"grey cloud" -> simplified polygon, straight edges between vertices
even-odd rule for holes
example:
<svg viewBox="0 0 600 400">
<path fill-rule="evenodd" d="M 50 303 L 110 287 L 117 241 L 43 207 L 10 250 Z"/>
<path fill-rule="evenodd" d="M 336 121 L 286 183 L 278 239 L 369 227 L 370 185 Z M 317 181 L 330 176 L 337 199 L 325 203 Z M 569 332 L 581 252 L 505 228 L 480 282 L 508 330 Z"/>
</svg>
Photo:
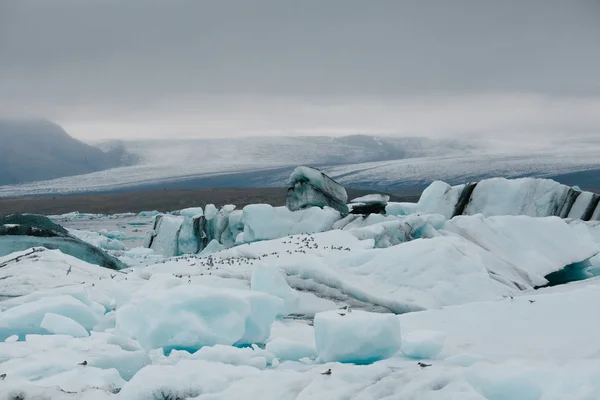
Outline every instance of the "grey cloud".
<svg viewBox="0 0 600 400">
<path fill-rule="evenodd" d="M 392 104 L 416 97 L 536 94 L 557 97 L 590 97 L 591 101 L 600 96 L 600 3 L 595 0 L 428 1 L 356 0 L 202 1 L 30 0 L 0 1 L 0 111 L 7 113 L 40 113 L 63 120 L 97 119 L 108 120 L 124 115 L 147 113 L 157 109 L 164 113 L 175 113 L 163 104 L 184 99 L 201 108 L 212 96 L 296 99 L 316 104 L 377 99 Z"/>
</svg>

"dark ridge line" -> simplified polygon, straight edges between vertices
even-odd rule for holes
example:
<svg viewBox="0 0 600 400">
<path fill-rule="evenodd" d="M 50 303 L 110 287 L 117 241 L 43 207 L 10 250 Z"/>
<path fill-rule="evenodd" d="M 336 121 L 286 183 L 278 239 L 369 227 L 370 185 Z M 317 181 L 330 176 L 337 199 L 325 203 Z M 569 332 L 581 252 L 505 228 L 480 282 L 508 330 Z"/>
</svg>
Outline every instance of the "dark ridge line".
<svg viewBox="0 0 600 400">
<path fill-rule="evenodd" d="M 597 207 L 600 202 L 600 195 L 593 193 L 593 197 L 591 201 L 588 205 L 583 215 L 582 216 L 582 220 L 585 221 L 590 221 Z"/>
<path fill-rule="evenodd" d="M 453 217 L 458 215 L 462 215 L 469 201 L 474 190 L 478 183 L 479 182 L 469 182 L 463 190 L 456 205 L 454 210 Z"/>
<path fill-rule="evenodd" d="M 576 200 L 580 195 L 583 192 L 572 189 L 574 188 L 569 188 L 569 189 L 561 207 L 560 214 L 558 215 L 562 218 L 567 218 Z"/>
</svg>

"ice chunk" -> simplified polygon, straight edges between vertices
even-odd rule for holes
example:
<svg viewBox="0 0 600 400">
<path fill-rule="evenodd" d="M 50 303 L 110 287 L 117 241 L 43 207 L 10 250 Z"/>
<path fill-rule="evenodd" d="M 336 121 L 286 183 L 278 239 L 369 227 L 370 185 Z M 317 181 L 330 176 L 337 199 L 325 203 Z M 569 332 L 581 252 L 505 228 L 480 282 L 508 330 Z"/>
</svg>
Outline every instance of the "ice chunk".
<svg viewBox="0 0 600 400">
<path fill-rule="evenodd" d="M 225 249 L 225 246 L 224 246 L 215 239 L 213 239 L 199 254 L 200 257 L 203 257 L 208 256 Z"/>
<path fill-rule="evenodd" d="M 153 233 L 148 247 L 152 249 L 156 252 L 162 254 L 167 257 L 171 257 L 179 255 L 178 242 L 179 238 L 179 234 L 182 228 L 185 218 L 181 216 L 163 215 L 157 215 L 155 220 Z"/>
<path fill-rule="evenodd" d="M 154 292 L 117 310 L 116 315 L 116 331 L 137 339 L 144 348 L 148 350 L 162 347 L 166 349 L 187 349 L 196 350 L 203 346 L 221 344 L 225 345 L 258 343 L 263 342 L 269 337 L 270 327 L 283 305 L 282 300 L 262 293 L 229 289 L 217 289 L 196 285 L 184 285 Z"/>
<path fill-rule="evenodd" d="M 454 216 L 456 205 L 466 185 L 451 186 L 445 182 L 439 181 L 435 181 L 423 191 L 417 205 L 417 211 L 422 213 L 433 214 L 440 214 L 449 219 Z"/>
<path fill-rule="evenodd" d="M 421 331 L 414 331 L 402 334 L 402 343 L 401 347 L 402 353 L 409 357 L 423 359 L 432 358 L 437 356 L 442 351 L 445 339 L 445 333 L 440 331 L 429 331 L 423 330 Z"/>
<path fill-rule="evenodd" d="M 381 194 L 371 194 L 356 198 L 350 201 L 352 203 L 375 204 L 381 204 L 385 205 L 389 202 L 390 196 Z"/>
<path fill-rule="evenodd" d="M 594 193 L 588 192 L 580 192 L 576 200 L 572 206 L 569 211 L 568 218 L 575 218 L 585 220 L 590 220 L 593 214 L 595 207 L 599 204 L 600 196 Z"/>
<path fill-rule="evenodd" d="M 416 214 L 417 212 L 418 203 L 400 202 L 389 202 L 386 206 L 386 214 L 389 215 L 401 216 L 405 215 Z"/>
<path fill-rule="evenodd" d="M 191 218 L 202 216 L 204 215 L 202 207 L 193 207 L 189 208 L 183 209 L 179 211 L 179 214 L 186 217 Z"/>
<path fill-rule="evenodd" d="M 300 166 L 295 169 L 291 175 L 290 180 L 290 186 L 287 193 L 286 204 L 291 211 L 295 211 L 314 206 L 319 207 L 323 207 L 327 206 L 335 209 L 343 215 L 348 214 L 347 199 L 347 194 L 345 188 L 320 171 L 316 169 L 304 166 Z"/>
<path fill-rule="evenodd" d="M 197 215 L 190 218 L 186 217 L 181 226 L 177 239 L 177 255 L 182 254 L 195 254 L 202 250 L 206 244 L 206 236 L 202 229 L 203 229 L 205 220 L 201 215 Z"/>
<path fill-rule="evenodd" d="M 71 319 L 83 326 L 86 330 L 90 330 L 99 321 L 99 316 L 89 307 L 80 301 L 70 296 L 64 295 L 62 296 L 50 297 L 17 306 L 0 313 L 0 340 L 4 340 L 13 335 L 39 334 L 48 332 L 40 326 L 44 318 L 47 313 L 54 313 Z"/>
<path fill-rule="evenodd" d="M 305 358 L 312 358 L 316 357 L 316 352 L 314 348 L 303 343 L 283 338 L 276 338 L 266 343 L 266 350 L 274 354 L 278 359 L 296 361 Z"/>
<path fill-rule="evenodd" d="M 400 324 L 397 316 L 390 314 L 371 313 L 362 311 L 348 311 L 339 310 L 319 313 L 315 315 L 314 324 L 316 350 L 320 360 L 324 362 L 336 361 L 361 364 L 365 364 L 388 358 L 394 355 L 400 350 L 401 344 Z"/>
<path fill-rule="evenodd" d="M 0 218 L 0 257 L 35 247 L 44 247 L 48 249 L 58 249 L 62 252 L 73 256 L 89 263 L 112 269 L 122 269 L 126 267 L 122 262 L 106 253 L 99 248 L 69 234 L 67 230 L 43 216 L 30 214 L 14 214 Z"/>
<path fill-rule="evenodd" d="M 191 355 L 190 359 L 224 363 L 234 365 L 245 365 L 261 369 L 265 369 L 270 362 L 274 359 L 274 355 L 269 352 L 262 349 L 255 345 L 241 348 L 221 345 L 203 347 Z M 172 359 L 173 355 L 168 358 Z"/>
<path fill-rule="evenodd" d="M 75 393 L 82 392 L 88 389 L 93 388 L 101 389 L 110 392 L 114 392 L 123 387 L 126 382 L 122 378 L 117 370 L 113 368 L 109 369 L 104 369 L 88 366 L 90 367 L 73 369 L 45 378 L 37 382 L 41 386 L 49 386 L 47 387 L 57 386 L 63 391 L 70 393 Z"/>
<path fill-rule="evenodd" d="M 68 229 L 69 233 L 77 238 L 94 246 L 107 250 L 114 250 L 119 251 L 126 250 L 126 246 L 122 242 L 117 239 L 108 237 L 104 235 L 94 232 L 71 229 Z"/>
<path fill-rule="evenodd" d="M 598 253 L 598 247 L 587 232 L 583 231 L 578 234 L 563 220 L 557 217 L 533 218 L 525 216 L 497 216 L 485 218 L 481 215 L 474 216 L 462 216 L 454 218 L 445 224 L 445 229 L 459 234 L 469 240 L 494 254 L 499 258 L 510 263 L 518 268 L 519 274 L 508 274 L 506 270 L 500 274 L 496 271 L 491 270 L 499 275 L 512 280 L 526 287 L 539 286 L 546 284 L 545 276 L 561 269 L 568 265 L 586 260 Z"/>
<path fill-rule="evenodd" d="M 85 337 L 89 336 L 88 330 L 72 319 L 64 316 L 52 313 L 46 313 L 40 325 L 40 327 L 51 333 L 69 335 L 75 337 Z"/>
<path fill-rule="evenodd" d="M 281 312 L 283 316 L 297 312 L 300 298 L 297 292 L 290 287 L 278 269 L 264 266 L 256 266 L 253 270 L 251 280 L 251 290 L 256 291 L 263 292 L 279 298 L 283 300 L 284 306 Z"/>
<path fill-rule="evenodd" d="M 267 204 L 254 204 L 244 207 L 242 220 L 244 225 L 244 242 L 248 243 L 256 241 L 274 239 L 296 234 L 322 232 L 330 229 L 334 222 L 340 219 L 340 213 L 330 208 L 321 209 L 317 207 L 313 207 L 306 209 L 293 212 L 284 207 L 273 207 Z"/>
<path fill-rule="evenodd" d="M 207 204 L 205 208 L 205 210 L 204 215 L 207 220 L 211 220 L 217 215 L 218 211 L 218 209 L 212 204 Z"/>
<path fill-rule="evenodd" d="M 494 178 L 480 181 L 472 192 L 470 201 L 465 210 L 465 214 L 472 215 L 481 213 L 486 216 L 499 215 L 526 215 L 534 217 L 559 216 L 569 191 L 569 187 L 547 179 L 524 178 L 512 180 L 501 178 Z"/>
<path fill-rule="evenodd" d="M 426 238 L 433 237 L 438 235 L 436 229 L 443 227 L 445 221 L 444 216 L 433 214 L 432 215 L 420 216 L 415 215 L 384 220 L 385 222 L 378 223 L 371 225 L 367 225 L 368 221 L 364 221 L 366 226 L 352 229 L 348 229 L 351 225 L 344 228 L 361 240 L 374 239 L 375 247 L 384 248 L 419 238 Z M 373 217 L 372 214 L 369 218 Z"/>
<path fill-rule="evenodd" d="M 138 214 L 139 217 L 154 217 L 162 214 L 162 213 L 156 210 L 152 210 L 154 211 L 143 211 L 139 213 Z"/>
</svg>

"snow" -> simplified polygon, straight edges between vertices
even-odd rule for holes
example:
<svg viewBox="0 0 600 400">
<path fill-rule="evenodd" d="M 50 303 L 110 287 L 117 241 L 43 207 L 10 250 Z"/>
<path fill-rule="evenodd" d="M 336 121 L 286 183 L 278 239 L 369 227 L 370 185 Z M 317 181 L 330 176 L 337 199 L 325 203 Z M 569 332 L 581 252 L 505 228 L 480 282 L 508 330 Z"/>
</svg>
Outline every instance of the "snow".
<svg viewBox="0 0 600 400">
<path fill-rule="evenodd" d="M 89 336 L 88 331 L 81 325 L 72 319 L 64 316 L 52 313 L 46 313 L 40 325 L 40 327 L 53 334 L 60 334 L 69 335 L 75 337 L 85 337 Z"/>
<path fill-rule="evenodd" d="M 289 286 L 280 272 L 274 268 L 262 266 L 256 266 L 253 270 L 250 284 L 253 291 L 263 292 L 281 299 L 284 303 L 280 313 L 283 315 L 287 315 L 297 312 L 299 308 L 300 296 Z"/>
<path fill-rule="evenodd" d="M 296 361 L 305 358 L 316 358 L 316 352 L 314 347 L 303 343 L 283 338 L 276 338 L 266 343 L 266 350 L 274 354 L 278 359 L 287 361 L 291 360 Z"/>
<path fill-rule="evenodd" d="M 462 216 L 456 217 L 445 224 L 445 229 L 457 233 L 498 256 L 503 260 L 518 267 L 525 279 L 520 279 L 516 276 L 512 276 L 512 280 L 526 286 L 540 286 L 547 283 L 543 276 L 560 270 L 568 265 L 584 261 L 598 253 L 600 249 L 589 234 L 583 231 L 578 234 L 564 221 L 557 217 L 535 218 L 524 216 L 499 216 L 486 218 L 480 215 L 466 217 Z M 505 272 L 504 277 L 510 277 Z M 538 251 L 531 251 L 532 247 Z"/>
<path fill-rule="evenodd" d="M 406 333 L 403 333 L 401 349 L 403 354 L 409 357 L 419 359 L 428 359 L 436 357 L 442 350 L 446 334 L 440 331 L 425 331 L 414 331 Z"/>
<path fill-rule="evenodd" d="M 596 337 L 600 324 L 594 305 L 600 302 L 600 277 L 534 290 L 550 274 L 568 266 L 590 273 L 599 265 L 600 222 L 552 217 L 464 215 L 447 220 L 447 215 L 423 213 L 416 205 L 403 205 L 387 215 L 350 215 L 343 218 L 333 210 L 316 208 L 293 213 L 263 206 L 242 209 L 208 207 L 207 229 L 214 240 L 205 253 L 171 257 L 141 247 L 118 253 L 131 266 L 121 271 L 108 270 L 54 250 L 36 248 L 0 257 L 0 371 L 0 399 L 29 398 L 75 399 L 137 399 L 196 398 L 208 400 L 240 398 L 281 399 L 425 399 L 434 400 L 457 399 L 562 399 L 587 400 L 600 398 L 600 345 Z M 125 219 L 73 217 L 69 221 L 88 223 L 73 229 L 113 236 L 124 229 L 106 223 Z M 174 217 L 184 224 L 201 214 L 196 210 Z M 444 201 L 457 193 L 442 184 L 438 198 Z M 245 244 L 245 216 L 250 222 L 253 240 Z M 164 236 L 164 243 L 181 251 L 182 227 L 176 246 Z M 237 247 L 216 241 L 240 236 Z M 583 210 L 574 199 L 572 213 Z M 297 223 L 315 233 L 296 230 Z"/>
<path fill-rule="evenodd" d="M 361 311 L 327 311 L 315 315 L 314 322 L 316 350 L 319 358 L 322 362 L 330 362 L 335 361 L 361 364 L 373 362 L 391 357 L 400 350 L 401 342 L 400 325 L 398 320 L 394 315 L 373 313 Z"/>
<path fill-rule="evenodd" d="M 362 196 L 351 200 L 351 203 L 376 204 L 387 204 L 391 196 L 379 194 L 370 194 L 368 195 Z"/>
<path fill-rule="evenodd" d="M 138 340 L 144 349 L 148 350 L 160 348 L 171 349 L 195 349 L 216 344 L 239 345 L 264 342 L 269 336 L 270 326 L 283 305 L 280 299 L 261 293 L 228 289 L 218 289 L 197 285 L 177 285 L 160 291 L 144 293 L 134 301 L 117 310 L 116 315 L 116 331 L 124 335 Z"/>
<path fill-rule="evenodd" d="M 93 309 L 80 301 L 70 296 L 63 295 L 61 296 L 50 297 L 16 306 L 0 313 L 0 340 L 4 340 L 9 337 L 16 334 L 22 336 L 29 334 L 39 334 L 47 331 L 41 325 L 46 313 L 52 313 L 69 318 L 89 331 L 98 322 L 99 316 Z"/>
</svg>

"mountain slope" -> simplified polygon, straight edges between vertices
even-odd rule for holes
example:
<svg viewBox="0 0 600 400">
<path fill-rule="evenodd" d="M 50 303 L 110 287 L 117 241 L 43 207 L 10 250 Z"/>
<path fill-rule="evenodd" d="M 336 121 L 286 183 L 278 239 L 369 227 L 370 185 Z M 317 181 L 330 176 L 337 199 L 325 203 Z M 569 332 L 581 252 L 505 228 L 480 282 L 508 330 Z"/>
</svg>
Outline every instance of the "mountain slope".
<svg viewBox="0 0 600 400">
<path fill-rule="evenodd" d="M 14 197 L 35 195 L 137 191 L 141 190 L 188 189 L 223 187 L 253 188 L 285 186 L 292 170 L 298 165 L 316 166 L 345 186 L 385 192 L 415 192 L 427 186 L 432 180 L 440 179 L 452 184 L 480 180 L 494 176 L 511 177 L 560 177 L 559 181 L 591 190 L 600 187 L 600 165 L 597 155 L 600 150 L 600 138 L 592 138 L 583 145 L 581 140 L 556 141 L 550 140 L 535 144 L 493 141 L 476 138 L 437 139 L 427 138 L 356 135 L 343 137 L 248 137 L 235 139 L 151 140 L 124 141 L 126 152 L 137 158 L 135 162 L 116 168 L 40 182 L 17 185 L 0 185 L 0 197 Z"/>
<path fill-rule="evenodd" d="M 0 120 L 0 185 L 15 184 L 52 179 L 67 176 L 79 175 L 111 168 L 119 165 L 124 153 L 124 147 L 113 147 L 110 152 L 104 152 L 99 149 L 79 141 L 71 137 L 59 126 L 49 121 L 41 120 Z"/>
</svg>

